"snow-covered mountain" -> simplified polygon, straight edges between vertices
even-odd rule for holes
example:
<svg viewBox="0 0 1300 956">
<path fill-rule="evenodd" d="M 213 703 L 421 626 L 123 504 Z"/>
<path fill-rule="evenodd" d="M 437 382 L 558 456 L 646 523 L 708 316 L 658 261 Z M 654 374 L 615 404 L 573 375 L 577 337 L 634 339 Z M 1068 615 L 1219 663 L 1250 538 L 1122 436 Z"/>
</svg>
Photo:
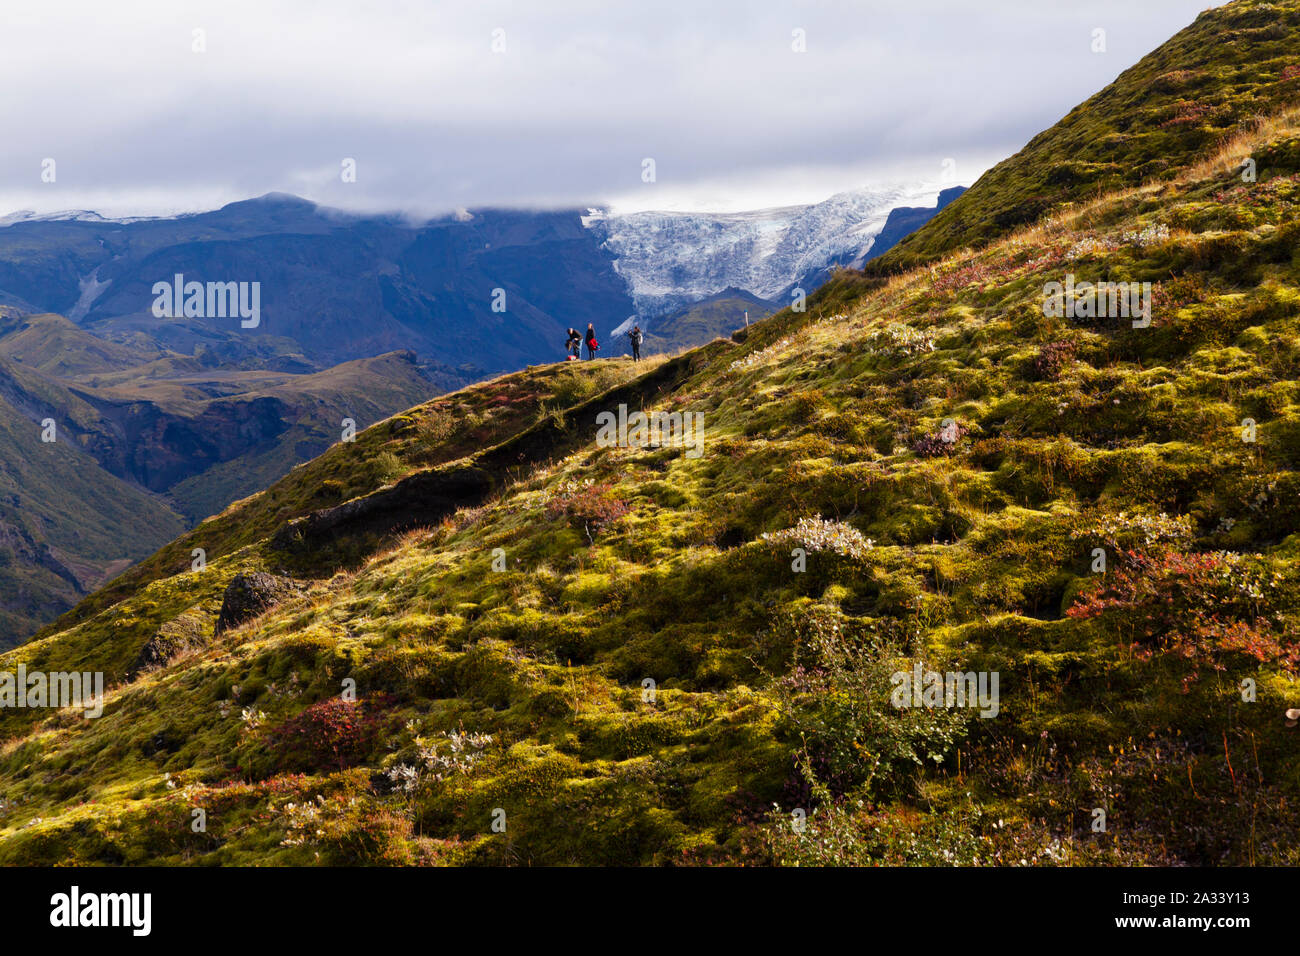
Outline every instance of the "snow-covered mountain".
<svg viewBox="0 0 1300 956">
<path fill-rule="evenodd" d="M 930 182 L 866 188 L 840 193 L 816 204 L 731 213 L 639 212 L 617 215 L 594 209 L 582 222 L 599 236 L 604 247 L 616 257 L 615 270 L 628 281 L 637 313 L 645 318 L 664 315 L 730 287 L 744 289 L 766 299 L 776 299 L 800 279 L 834 264 L 857 265 L 867 255 L 893 209 L 902 206 L 934 206 L 944 186 Z"/>
<path fill-rule="evenodd" d="M 104 216 L 92 210 L 78 209 L 69 209 L 41 214 L 33 210 L 20 210 L 0 216 L 0 227 L 27 222 L 80 222 L 114 224 L 127 224 L 141 222 L 155 221 L 161 218 L 177 218 L 145 216 L 115 218 Z"/>
<path fill-rule="evenodd" d="M 110 219 L 82 209 L 39 215 L 23 211 L 0 218 L 0 303 L 25 312 L 56 312 L 110 340 L 150 336 L 158 346 L 189 353 L 216 334 L 230 351 L 223 360 L 245 362 L 247 347 L 267 344 L 203 321 L 202 331 L 152 315 L 153 285 L 178 273 L 199 281 L 227 281 L 232 275 L 260 283 L 264 320 L 258 330 L 322 367 L 403 347 L 442 362 L 447 355 L 474 355 L 474 366 L 486 372 L 515 368 L 552 355 L 568 324 L 594 323 L 614 340 L 635 320 L 646 330 L 729 289 L 783 307 L 795 283 L 812 293 L 837 265 L 857 265 L 932 217 L 942 186 L 918 183 L 872 187 L 841 193 L 815 204 L 732 213 L 644 212 L 613 214 L 599 210 L 464 210 L 418 223 L 400 216 L 347 214 L 283 193 L 237 202 L 210 212 L 134 220 Z M 749 302 L 733 294 L 680 321 L 674 342 L 697 344 L 741 321 Z M 495 312 L 482 289 L 511 288 L 509 313 Z"/>
</svg>

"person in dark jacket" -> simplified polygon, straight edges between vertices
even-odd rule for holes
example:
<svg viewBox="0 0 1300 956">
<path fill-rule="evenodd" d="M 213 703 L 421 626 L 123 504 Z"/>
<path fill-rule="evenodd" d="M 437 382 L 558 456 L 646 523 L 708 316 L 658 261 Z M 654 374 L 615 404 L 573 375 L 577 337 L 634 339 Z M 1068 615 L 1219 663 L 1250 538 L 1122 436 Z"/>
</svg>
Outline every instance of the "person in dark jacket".
<svg viewBox="0 0 1300 956">
<path fill-rule="evenodd" d="M 568 358 L 581 359 L 581 351 L 582 337 L 580 332 L 572 327 L 567 330 L 566 351 Z"/>
<path fill-rule="evenodd" d="M 596 338 L 593 323 L 589 323 L 586 333 L 586 343 L 588 351 L 588 359 L 594 359 L 596 351 L 600 348 Z"/>
<path fill-rule="evenodd" d="M 630 341 L 634 361 L 639 361 L 641 358 L 640 350 L 643 339 L 643 334 L 638 325 L 634 324 L 633 328 L 627 333 Z"/>
</svg>

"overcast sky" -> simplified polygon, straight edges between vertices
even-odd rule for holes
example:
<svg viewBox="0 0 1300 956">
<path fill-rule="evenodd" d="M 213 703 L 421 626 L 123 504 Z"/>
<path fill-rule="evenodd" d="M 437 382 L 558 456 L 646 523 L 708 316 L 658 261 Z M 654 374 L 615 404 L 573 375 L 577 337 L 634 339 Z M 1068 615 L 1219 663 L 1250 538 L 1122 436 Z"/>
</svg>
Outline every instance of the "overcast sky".
<svg viewBox="0 0 1300 956">
<path fill-rule="evenodd" d="M 945 158 L 955 159 L 958 181 L 969 182 L 1194 19 L 1209 0 L 524 0 L 221 0 L 215 3 L 174 0 L 4 0 L 0 8 L 0 66 L 5 118 L 0 145 L 0 212 L 92 208 L 114 216 L 200 210 L 271 191 L 292 192 L 331 206 L 422 214 L 483 205 L 613 205 L 615 209 L 737 209 L 815 201 L 841 190 L 888 180 L 939 180 Z M 1091 52 L 1095 28 L 1106 30 L 1106 53 Z M 655 183 L 641 182 L 644 159 L 655 161 Z M 356 182 L 341 181 L 342 162 L 356 162 Z M 54 159 L 55 182 L 41 181 L 46 159 Z M 795 52 L 795 30 L 802 30 L 807 52 Z"/>
</svg>

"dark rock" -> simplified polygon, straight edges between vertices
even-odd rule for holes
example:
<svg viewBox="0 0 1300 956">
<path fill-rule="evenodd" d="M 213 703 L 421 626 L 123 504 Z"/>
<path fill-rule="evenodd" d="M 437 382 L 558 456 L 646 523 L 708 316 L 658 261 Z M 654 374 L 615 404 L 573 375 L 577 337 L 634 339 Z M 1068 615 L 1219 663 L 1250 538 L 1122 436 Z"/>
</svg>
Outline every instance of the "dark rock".
<svg viewBox="0 0 1300 956">
<path fill-rule="evenodd" d="M 238 575 L 230 582 L 224 593 L 222 606 L 213 634 L 218 635 L 265 612 L 296 590 L 297 586 L 293 580 L 262 572 L 252 572 Z"/>
<path fill-rule="evenodd" d="M 141 744 L 141 751 L 145 756 L 152 757 L 160 755 L 169 755 L 175 753 L 188 742 L 188 736 L 174 727 L 168 726 L 162 731 L 151 736 L 147 742 Z"/>
<path fill-rule="evenodd" d="M 147 669 L 163 666 L 185 653 L 203 646 L 206 642 L 205 632 L 211 619 L 209 615 L 193 609 L 162 625 L 144 646 L 128 670 L 128 674 L 133 677 Z"/>
</svg>

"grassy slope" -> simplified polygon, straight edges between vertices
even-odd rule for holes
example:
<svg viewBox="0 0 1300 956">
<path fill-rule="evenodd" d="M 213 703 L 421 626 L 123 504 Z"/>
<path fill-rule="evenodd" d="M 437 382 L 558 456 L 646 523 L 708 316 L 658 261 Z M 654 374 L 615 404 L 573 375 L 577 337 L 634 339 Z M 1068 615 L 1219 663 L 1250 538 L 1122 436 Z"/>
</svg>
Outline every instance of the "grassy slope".
<svg viewBox="0 0 1300 956">
<path fill-rule="evenodd" d="M 749 321 L 753 323 L 773 314 L 776 310 L 772 305 L 748 293 L 738 292 L 734 294 L 725 291 L 681 310 L 656 322 L 647 333 L 643 345 L 643 354 L 669 353 L 722 336 L 727 336 L 745 325 L 745 313 L 749 312 Z M 620 342 L 618 347 L 623 348 L 625 343 Z"/>
<path fill-rule="evenodd" d="M 952 203 L 928 225 L 867 266 L 870 274 L 883 275 L 933 261 L 947 252 L 1000 237 L 1068 203 L 1085 201 L 1112 190 L 1177 175 L 1184 158 L 1191 152 L 1208 148 L 1226 133 L 1254 116 L 1270 114 L 1300 96 L 1300 70 L 1296 70 L 1294 8 L 1288 3 L 1235 3 L 1203 12 L 1195 22 L 1026 145 L 1019 153 L 987 172 L 972 189 Z"/>
<path fill-rule="evenodd" d="M 184 522 L 165 499 L 104 472 L 78 442 L 75 431 L 96 421 L 91 406 L 21 365 L 0 359 L 0 596 L 0 646 L 9 647 L 31 635 L 36 628 L 120 568 L 121 559 L 142 557 L 184 528 Z M 57 414 L 58 429 L 55 443 L 43 443 L 41 422 L 46 414 Z"/>
<path fill-rule="evenodd" d="M 586 446 L 523 474 L 494 498 L 388 543 L 355 567 L 318 575 L 297 598 L 154 671 L 121 681 L 129 661 L 158 628 L 208 633 L 223 585 L 238 569 L 279 566 L 267 539 L 288 517 L 365 493 L 414 468 L 440 465 L 536 421 L 538 395 L 566 407 L 629 373 L 614 362 L 529 371 L 458 393 L 377 426 L 202 527 L 91 599 L 3 665 L 104 667 L 118 683 L 102 719 L 7 712 L 0 860 L 133 862 L 1097 862 L 1298 863 L 1300 758 L 1281 714 L 1295 700 L 1300 414 L 1300 121 L 1294 112 L 1240 130 L 1221 151 L 1181 147 L 1155 182 L 1118 189 L 891 281 L 837 279 L 802 317 L 783 313 L 755 327 L 743 345 L 713 355 L 662 404 L 705 414 L 707 453 Z M 888 673 L 920 656 L 928 666 L 1001 673 L 1001 712 L 996 719 L 888 707 Z M 1042 285 L 1065 274 L 1156 283 L 1153 327 L 1044 317 Z M 1257 41 L 1240 26 L 1261 4 L 1237 3 L 1202 18 L 1200 44 L 1155 54 L 1159 67 L 1222 72 Z M 814 516 L 837 522 L 843 555 L 808 540 L 807 572 L 792 573 L 789 540 L 763 540 Z M 926 441 L 950 417 L 966 432 L 949 454 L 925 457 Z M 349 678 L 363 700 L 341 727 L 327 712 Z M 196 540 L 215 542 L 204 574 L 176 574 Z M 1300 33 L 1300 3 L 1270 4 L 1269 20 Z M 1233 170 L 1243 154 L 1258 159 L 1259 183 L 1243 184 Z M 409 791 L 389 775 L 405 765 L 422 771 Z M 481 747 L 447 737 L 458 730 L 492 735 Z M 189 830 L 192 807 L 208 811 L 207 833 Z M 1093 548 L 1107 549 L 1106 576 L 1091 573 Z M 810 811 L 806 833 L 789 827 L 792 808 Z M 1244 417 L 1259 423 L 1255 443 L 1240 440 Z M 1094 807 L 1108 811 L 1106 833 L 1092 832 Z M 504 835 L 490 830 L 498 807 L 509 821 Z M 1243 703 L 1240 684 L 1249 677 L 1258 699 Z M 456 429 L 472 413 L 483 432 Z M 508 570 L 491 570 L 499 547 Z"/>
<path fill-rule="evenodd" d="M 56 443 L 41 442 L 41 427 L 0 399 L 0 524 L 22 529 L 29 544 L 15 548 L 13 540 L 0 545 L 0 592 L 5 595 L 4 609 L 0 609 L 0 646 L 11 646 L 29 635 L 57 609 L 75 602 L 82 592 L 77 587 L 96 587 L 119 558 L 146 556 L 160 538 L 178 534 L 185 526 L 179 515 L 161 498 L 101 471 L 94 460 L 65 436 Z M 54 561 L 64 565 L 79 585 L 52 573 L 50 565 L 33 562 L 33 554 L 47 546 L 54 549 Z"/>
<path fill-rule="evenodd" d="M 34 369 L 45 375 L 67 379 L 91 373 L 137 369 L 142 363 L 142 354 L 136 350 L 94 337 L 66 318 L 55 314 L 38 314 L 22 317 L 13 330 L 0 338 L 0 356 Z"/>
</svg>

